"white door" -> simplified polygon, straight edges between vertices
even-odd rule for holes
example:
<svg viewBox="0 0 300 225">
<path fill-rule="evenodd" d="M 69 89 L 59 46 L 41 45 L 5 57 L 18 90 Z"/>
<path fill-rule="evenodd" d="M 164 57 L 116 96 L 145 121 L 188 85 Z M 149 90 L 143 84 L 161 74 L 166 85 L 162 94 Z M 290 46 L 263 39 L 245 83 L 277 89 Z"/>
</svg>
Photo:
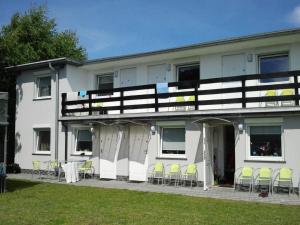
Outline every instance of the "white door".
<svg viewBox="0 0 300 225">
<path fill-rule="evenodd" d="M 148 66 L 148 75 L 147 73 L 148 79 L 148 84 L 151 84 L 162 83 L 166 82 L 166 65 L 164 64 L 159 64 L 161 65 L 156 65 Z"/>
<path fill-rule="evenodd" d="M 117 159 L 120 143 L 119 133 L 119 129 L 116 127 L 112 127 L 106 126 L 101 128 L 100 135 L 100 178 L 109 179 L 116 179 L 117 171 L 116 166 L 117 168 Z"/>
<path fill-rule="evenodd" d="M 117 175 L 119 176 L 128 177 L 129 175 L 129 161 L 129 127 L 127 126 L 125 126 L 120 129 L 119 138 L 120 136 L 120 144 L 117 161 Z"/>
<path fill-rule="evenodd" d="M 140 181 L 146 181 L 147 179 L 148 161 L 148 155 L 147 155 L 149 136 L 150 132 L 148 128 L 145 126 L 133 126 L 131 127 L 130 128 L 130 143 L 129 148 L 130 146 L 129 155 L 129 180 Z"/>
<path fill-rule="evenodd" d="M 227 55 L 222 57 L 222 77 L 227 77 L 243 75 L 246 73 L 245 56 L 244 54 L 236 54 L 234 55 Z M 242 82 L 238 81 L 234 81 L 236 82 L 225 82 L 222 84 L 222 88 L 240 87 Z M 238 98 L 242 97 L 242 93 L 228 93 L 222 95 L 222 99 L 234 98 Z M 240 108 L 242 104 L 225 104 L 224 103 L 223 108 Z"/>
<path fill-rule="evenodd" d="M 121 69 L 120 72 L 120 87 L 124 87 L 135 86 L 136 84 L 136 78 L 137 80 L 136 72 L 136 68 L 128 68 L 126 69 Z"/>
</svg>

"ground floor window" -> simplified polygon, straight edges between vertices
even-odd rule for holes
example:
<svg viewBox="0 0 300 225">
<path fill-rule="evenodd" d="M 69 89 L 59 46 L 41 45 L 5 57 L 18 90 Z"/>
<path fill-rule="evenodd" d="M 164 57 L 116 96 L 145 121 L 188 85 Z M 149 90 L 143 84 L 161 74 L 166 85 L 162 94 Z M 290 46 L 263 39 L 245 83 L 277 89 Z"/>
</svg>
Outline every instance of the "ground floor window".
<svg viewBox="0 0 300 225">
<path fill-rule="evenodd" d="M 86 153 L 92 152 L 92 134 L 89 128 L 84 128 L 80 129 L 77 129 L 76 132 L 76 143 L 75 152 L 78 153 L 83 153 L 88 152 Z"/>
<path fill-rule="evenodd" d="M 50 128 L 42 128 L 38 129 L 35 129 L 35 152 L 46 153 L 50 152 Z"/>
<path fill-rule="evenodd" d="M 273 125 L 265 126 L 256 126 L 252 125 L 254 126 L 249 126 L 248 132 L 249 134 L 249 141 L 250 153 L 249 151 L 250 158 L 267 159 L 280 159 L 283 157 L 282 128 L 280 125 L 276 125 L 272 126 Z"/>
<path fill-rule="evenodd" d="M 161 155 L 179 155 L 181 156 L 185 155 L 185 128 L 183 127 L 165 127 L 161 128 Z"/>
</svg>

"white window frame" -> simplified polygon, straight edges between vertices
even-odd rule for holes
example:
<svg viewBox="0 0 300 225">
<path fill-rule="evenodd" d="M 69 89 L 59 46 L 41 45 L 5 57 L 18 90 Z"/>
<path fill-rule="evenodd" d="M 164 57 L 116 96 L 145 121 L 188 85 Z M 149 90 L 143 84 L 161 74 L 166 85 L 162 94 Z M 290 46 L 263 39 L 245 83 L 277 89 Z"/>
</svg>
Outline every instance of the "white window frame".
<svg viewBox="0 0 300 225">
<path fill-rule="evenodd" d="M 32 153 L 40 154 L 44 154 L 49 155 L 51 152 L 51 128 L 49 127 L 35 127 L 33 128 L 34 136 L 34 152 Z M 39 132 L 42 131 L 48 131 L 50 132 L 50 136 L 49 151 L 41 151 L 38 149 L 39 137 Z"/>
<path fill-rule="evenodd" d="M 288 70 L 290 70 L 290 56 L 289 52 L 279 52 L 281 53 L 277 53 L 259 54 L 257 57 L 257 62 L 258 72 L 261 73 L 260 68 L 260 59 L 263 58 L 268 58 L 272 57 L 281 56 L 287 55 L 288 57 Z M 268 82 L 261 82 L 259 78 L 258 80 L 258 83 L 261 85 L 278 84 L 287 83 L 291 83 L 292 81 L 293 80 L 289 77 L 290 78 L 286 81 L 282 81 Z"/>
<path fill-rule="evenodd" d="M 181 159 L 185 159 L 186 157 L 186 130 L 185 123 L 172 123 L 171 121 L 169 122 L 163 122 L 160 124 L 158 124 L 158 154 L 157 152 L 158 157 L 163 158 L 168 158 Z M 183 128 L 185 131 L 185 150 L 184 148 L 185 154 L 163 154 L 162 151 L 163 150 L 162 147 L 163 139 L 162 141 L 163 133 L 163 129 L 166 128 Z"/>
<path fill-rule="evenodd" d="M 89 130 L 89 132 L 91 127 L 87 126 L 78 126 L 73 128 L 73 138 L 74 142 L 73 147 L 73 154 L 76 155 L 82 155 L 82 154 L 90 156 L 93 154 L 93 133 L 92 136 L 92 149 L 91 153 L 90 151 L 77 151 L 77 147 L 78 133 L 79 130 Z"/>
<path fill-rule="evenodd" d="M 42 75 L 40 75 L 36 76 L 35 79 L 34 96 L 34 99 L 51 99 L 52 95 L 52 78 L 51 74 L 47 74 L 49 73 Z M 51 95 L 47 96 L 41 96 L 40 98 L 39 93 L 39 84 L 40 78 L 44 78 L 46 77 L 50 77 L 50 87 L 51 85 L 50 89 Z"/>
<path fill-rule="evenodd" d="M 285 161 L 285 144 L 284 131 L 282 118 L 269 118 L 271 119 L 265 118 L 260 118 L 256 119 L 250 120 L 248 122 L 246 119 L 246 149 L 246 158 L 247 160 L 258 161 L 268 161 L 272 162 L 277 161 Z M 280 126 L 281 128 L 281 157 L 267 156 L 251 156 L 250 141 L 250 128 L 256 126 Z"/>
</svg>

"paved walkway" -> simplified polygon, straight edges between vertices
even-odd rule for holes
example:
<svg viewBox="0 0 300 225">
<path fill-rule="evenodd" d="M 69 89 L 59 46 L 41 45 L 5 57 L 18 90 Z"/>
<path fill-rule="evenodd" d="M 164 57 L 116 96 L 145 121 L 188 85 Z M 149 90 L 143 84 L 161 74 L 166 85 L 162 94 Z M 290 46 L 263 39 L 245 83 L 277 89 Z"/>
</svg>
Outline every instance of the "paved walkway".
<svg viewBox="0 0 300 225">
<path fill-rule="evenodd" d="M 151 184 L 145 183 L 141 183 L 121 181 L 110 180 L 110 181 L 95 179 L 86 179 L 80 181 L 76 183 L 69 184 L 67 185 L 83 186 L 87 186 L 103 188 L 124 189 L 138 191 L 148 192 L 167 193 L 184 195 L 191 196 L 212 198 L 221 199 L 234 200 L 255 202 L 268 203 L 278 204 L 295 205 L 300 205 L 300 199 L 297 194 L 293 194 L 289 195 L 284 193 L 280 194 L 277 193 L 264 198 L 258 196 L 259 193 L 251 193 L 244 191 L 235 191 L 231 188 L 217 187 L 213 187 L 207 191 L 205 191 L 200 187 L 176 187 L 172 186 Z M 58 182 L 58 180 L 53 177 L 52 178 L 48 178 L 45 176 L 40 179 L 36 176 L 32 179 L 31 174 L 9 174 L 8 177 L 10 179 L 19 179 L 55 183 L 62 183 L 66 184 L 65 181 Z"/>
</svg>

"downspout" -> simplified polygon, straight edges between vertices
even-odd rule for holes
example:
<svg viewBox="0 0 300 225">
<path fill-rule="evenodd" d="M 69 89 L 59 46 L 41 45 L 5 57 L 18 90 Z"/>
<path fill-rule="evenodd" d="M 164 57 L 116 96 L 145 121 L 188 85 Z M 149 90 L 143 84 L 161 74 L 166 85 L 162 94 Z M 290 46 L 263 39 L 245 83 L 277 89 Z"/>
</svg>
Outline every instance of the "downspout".
<svg viewBox="0 0 300 225">
<path fill-rule="evenodd" d="M 63 128 L 64 126 L 65 138 L 65 151 L 64 160 L 67 161 L 68 159 L 68 125 L 66 123 L 62 123 Z"/>
<path fill-rule="evenodd" d="M 52 66 L 51 62 L 49 62 L 49 69 L 54 72 L 55 72 L 55 87 L 56 85 L 55 92 L 55 160 L 58 160 L 58 134 L 59 124 L 58 120 L 59 116 L 59 71 Z"/>
</svg>

